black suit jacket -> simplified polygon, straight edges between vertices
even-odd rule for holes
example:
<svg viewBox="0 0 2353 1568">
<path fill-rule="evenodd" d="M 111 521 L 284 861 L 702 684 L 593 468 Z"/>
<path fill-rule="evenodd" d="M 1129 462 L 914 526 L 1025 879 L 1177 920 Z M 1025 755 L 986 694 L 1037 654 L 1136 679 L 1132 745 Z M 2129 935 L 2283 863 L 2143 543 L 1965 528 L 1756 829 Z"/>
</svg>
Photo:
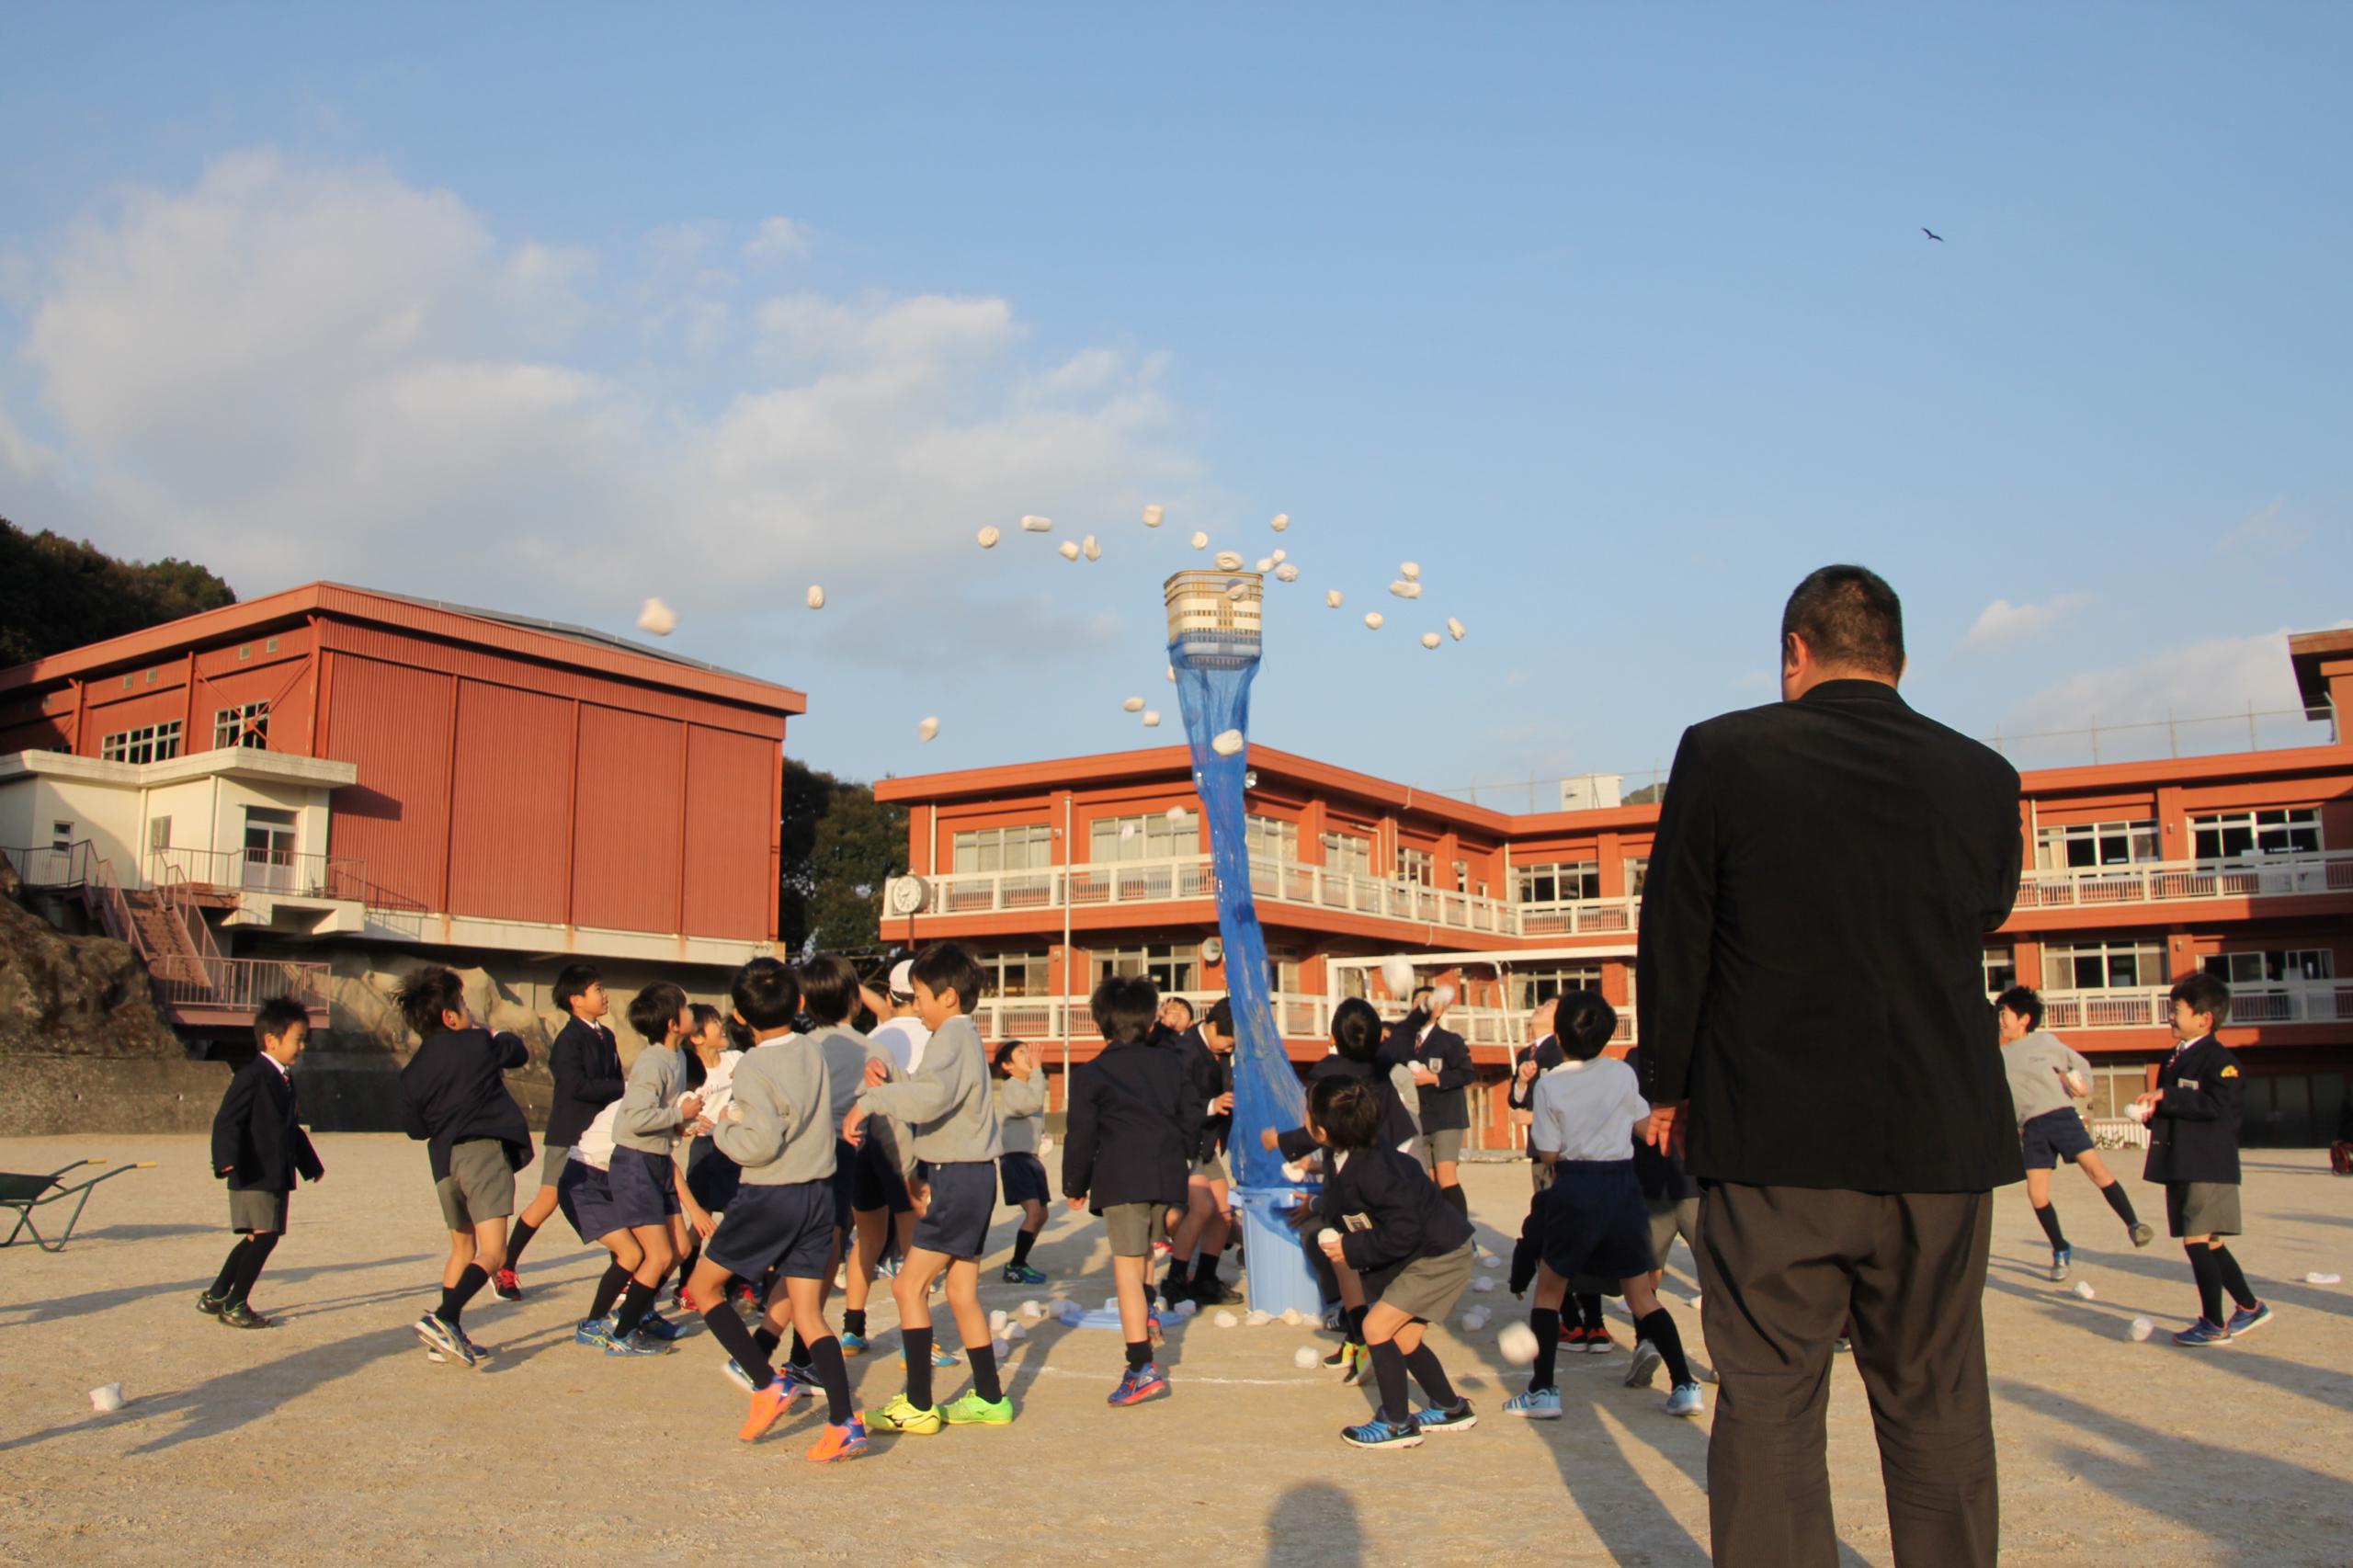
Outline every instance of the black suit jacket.
<svg viewBox="0 0 2353 1568">
<path fill-rule="evenodd" d="M 1182 1207 L 1204 1116 L 1204 1103 L 1178 1052 L 1142 1041 L 1108 1044 L 1093 1061 L 1077 1064 L 1071 1073 L 1062 1173 L 1064 1196 L 1087 1199 L 1094 1213 L 1120 1203 L 1154 1202 Z"/>
<path fill-rule="evenodd" d="M 1461 1036 L 1441 1027 L 1432 1028 L 1428 1037 L 1414 1047 L 1415 1063 L 1436 1074 L 1437 1084 L 1421 1087 L 1418 1097 L 1420 1128 L 1424 1133 L 1447 1130 L 1468 1130 L 1470 1124 L 1467 1088 L 1477 1077 L 1469 1047 Z"/>
<path fill-rule="evenodd" d="M 316 1181 L 324 1170 L 300 1120 L 299 1098 L 290 1079 L 274 1064 L 258 1054 L 236 1072 L 217 1112 L 212 1131 L 212 1166 L 217 1176 L 225 1176 L 230 1190 L 291 1191 L 298 1176 Z"/>
<path fill-rule="evenodd" d="M 572 1147 L 603 1108 L 620 1097 L 627 1085 L 612 1033 L 573 1016 L 552 1041 L 550 1053 L 552 1096 L 545 1131 L 545 1142 L 553 1147 Z"/>
<path fill-rule="evenodd" d="M 428 1142 L 430 1168 L 437 1182 L 449 1175 L 450 1150 L 459 1141 L 493 1140 L 503 1142 L 510 1169 L 520 1170 L 530 1161 L 532 1145 L 524 1113 L 506 1087 L 502 1074 L 528 1065 L 529 1051 L 517 1035 L 472 1028 L 461 1030 L 439 1030 L 424 1041 L 399 1074 L 403 1126 L 410 1139 Z"/>
<path fill-rule="evenodd" d="M 1917 713 L 1884 683 L 1843 679 L 1819 685 L 1799 700 L 1727 714 L 1686 731 L 1668 783 L 1649 869 L 1639 934 L 1638 986 L 1644 1096 L 1656 1105 L 1689 1100 L 1688 1169 L 1699 1180 L 1883 1192 L 1979 1192 L 2022 1177 L 2021 1156 L 1982 973 L 1983 937 L 2007 918 L 2018 891 L 2022 846 L 2018 773 L 1994 751 Z"/>
<path fill-rule="evenodd" d="M 2241 1180 L 2239 1144 L 2243 1119 L 2244 1080 L 2237 1057 L 2211 1034 L 2177 1051 L 2160 1069 L 2157 1085 L 2163 1095 L 2149 1123 L 2151 1138 L 2144 1166 L 2144 1179 L 2154 1182 L 2200 1182 L 2235 1184 Z"/>
</svg>

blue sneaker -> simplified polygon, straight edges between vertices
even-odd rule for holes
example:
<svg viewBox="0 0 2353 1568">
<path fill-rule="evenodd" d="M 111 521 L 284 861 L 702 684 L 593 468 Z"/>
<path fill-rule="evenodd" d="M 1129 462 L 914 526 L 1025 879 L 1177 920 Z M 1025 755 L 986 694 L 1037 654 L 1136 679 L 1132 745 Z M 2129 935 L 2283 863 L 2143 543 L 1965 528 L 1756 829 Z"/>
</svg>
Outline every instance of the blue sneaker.
<svg viewBox="0 0 2353 1568">
<path fill-rule="evenodd" d="M 2202 1347 L 2226 1344 L 2234 1336 L 2229 1328 L 2211 1323 L 2201 1318 L 2188 1329 L 2175 1333 L 2172 1336 L 2175 1345 L 2191 1347 Z"/>
<path fill-rule="evenodd" d="M 956 1354 L 935 1343 L 930 1358 L 932 1367 L 936 1369 L 951 1369 L 961 1364 Z M 905 1366 L 906 1357 L 903 1346 L 899 1356 L 902 1365 Z"/>
<path fill-rule="evenodd" d="M 1705 1408 L 1705 1395 L 1699 1383 L 1694 1381 L 1675 1385 L 1665 1405 L 1665 1413 L 1673 1416 L 1690 1418 L 1702 1414 Z"/>
<path fill-rule="evenodd" d="M 657 1312 L 649 1311 L 642 1320 L 639 1332 L 654 1339 L 667 1343 L 676 1341 L 684 1332 L 680 1325 L 665 1318 Z"/>
<path fill-rule="evenodd" d="M 722 1370 L 723 1376 L 746 1394 L 756 1393 L 759 1387 L 735 1359 L 731 1358 L 725 1363 Z"/>
<path fill-rule="evenodd" d="M 2253 1309 L 2239 1308 L 2234 1312 L 2226 1325 L 2230 1335 L 2235 1338 L 2272 1320 L 2274 1312 L 2268 1303 L 2259 1301 Z"/>
<path fill-rule="evenodd" d="M 1558 1420 L 1562 1415 L 1560 1394 L 1557 1387 L 1529 1390 L 1506 1401 L 1504 1408 L 1506 1414 L 1534 1420 Z"/>
<path fill-rule="evenodd" d="M 434 1313 L 424 1314 L 412 1327 L 428 1352 L 438 1359 L 455 1362 L 469 1368 L 477 1368 L 481 1358 L 462 1334 Z"/>
<path fill-rule="evenodd" d="M 878 1278 L 884 1279 L 894 1279 L 901 1270 L 902 1260 L 894 1256 L 887 1256 L 877 1263 L 876 1271 Z"/>
<path fill-rule="evenodd" d="M 1459 1399 L 1453 1408 L 1446 1410 L 1431 1408 L 1417 1409 L 1413 1414 L 1413 1426 L 1422 1433 L 1467 1431 L 1476 1426 L 1478 1419 L 1468 1399 Z"/>
<path fill-rule="evenodd" d="M 1170 1386 L 1165 1374 L 1155 1363 L 1148 1363 L 1142 1368 L 1131 1367 L 1125 1370 L 1120 1381 L 1106 1403 L 1115 1406 L 1132 1405 L 1170 1392 Z"/>
<path fill-rule="evenodd" d="M 652 1338 L 640 1332 L 631 1335 L 628 1339 L 609 1338 L 605 1345 L 605 1354 L 609 1357 L 653 1357 L 674 1353 L 675 1346 L 666 1342 Z"/>
<path fill-rule="evenodd" d="M 1422 1445 L 1424 1439 L 1410 1416 L 1404 1424 L 1392 1424 L 1377 1416 L 1360 1425 L 1342 1428 L 1341 1435 L 1345 1442 L 1361 1449 L 1406 1449 Z"/>
<path fill-rule="evenodd" d="M 1027 1264 L 1018 1265 L 1007 1264 L 1002 1273 L 1003 1281 L 1007 1284 L 1038 1285 L 1046 1283 L 1048 1278 L 1044 1273 Z"/>
<path fill-rule="evenodd" d="M 2068 1278 L 2071 1272 L 2072 1247 L 2057 1247 L 2052 1250 L 2052 1258 L 2048 1277 L 2053 1282 L 2062 1282 Z"/>
<path fill-rule="evenodd" d="M 576 1325 L 574 1337 L 576 1344 L 603 1349 L 611 1343 L 612 1320 L 608 1317 L 581 1320 Z"/>
<path fill-rule="evenodd" d="M 867 1353 L 870 1346 L 868 1339 L 864 1335 L 844 1332 L 838 1336 L 842 1353 L 847 1358 L 861 1356 Z"/>
</svg>

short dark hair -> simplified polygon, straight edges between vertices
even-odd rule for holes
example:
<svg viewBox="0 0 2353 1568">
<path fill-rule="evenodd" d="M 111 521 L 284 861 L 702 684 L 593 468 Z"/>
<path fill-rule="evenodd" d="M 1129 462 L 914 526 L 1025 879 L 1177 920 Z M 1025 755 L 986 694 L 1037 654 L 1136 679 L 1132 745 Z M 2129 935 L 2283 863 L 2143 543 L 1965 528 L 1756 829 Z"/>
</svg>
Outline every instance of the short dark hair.
<svg viewBox="0 0 2353 1568">
<path fill-rule="evenodd" d="M 713 1021 L 721 1023 L 724 1037 L 726 1019 L 717 1007 L 702 1003 L 691 1003 L 688 1007 L 690 1021 L 688 1032 L 690 1038 L 699 1038 Z M 685 1086 L 690 1089 L 699 1089 L 707 1080 L 709 1072 L 697 1051 L 682 1052 Z M 727 1050 L 737 1049 L 730 1037 Z"/>
<path fill-rule="evenodd" d="M 1893 589 L 1875 573 L 1856 564 L 1834 564 L 1813 571 L 1788 597 L 1780 628 L 1784 639 L 1793 634 L 1803 640 L 1815 661 L 1826 666 L 1854 668 L 1891 680 L 1901 677 L 1905 664 L 1901 602 Z"/>
<path fill-rule="evenodd" d="M 1231 1001 L 1229 997 L 1222 996 L 1212 1004 L 1202 1017 L 1202 1021 L 1213 1028 L 1220 1036 L 1232 1037 L 1233 1033 Z"/>
<path fill-rule="evenodd" d="M 395 996 L 406 1026 L 422 1040 L 444 1030 L 443 1015 L 449 1011 L 465 1011 L 464 983 L 451 969 L 438 965 L 425 965 L 414 971 L 402 981 Z"/>
<path fill-rule="evenodd" d="M 1370 1149 L 1379 1140 L 1385 1111 L 1379 1091 L 1371 1082 L 1361 1080 L 1326 1079 L 1337 1085 L 1324 1106 L 1318 1122 L 1333 1148 L 1349 1152 Z"/>
<path fill-rule="evenodd" d="M 1373 1062 L 1381 1041 L 1383 1027 L 1378 1014 L 1370 1002 L 1358 997 L 1350 997 L 1342 1001 L 1334 1012 L 1330 1026 L 1330 1038 L 1339 1055 L 1349 1061 L 1360 1063 Z"/>
<path fill-rule="evenodd" d="M 734 1009 L 754 1030 L 766 1031 L 789 1028 L 801 1008 L 801 994 L 792 970 L 778 959 L 764 956 L 750 960 L 739 969 L 730 984 L 730 999 Z"/>
<path fill-rule="evenodd" d="M 1590 1060 L 1598 1055 L 1615 1034 L 1618 1016 L 1613 1006 L 1597 991 L 1580 990 L 1563 994 L 1555 1004 L 1555 1037 L 1564 1055 L 1573 1060 Z"/>
<path fill-rule="evenodd" d="M 2208 972 L 2199 971 L 2183 976 L 2169 990 L 2169 1002 L 2186 1004 L 2194 1014 L 2209 1015 L 2213 1028 L 2218 1028 L 2228 1019 L 2232 1000 L 2230 988 L 2222 980 Z"/>
<path fill-rule="evenodd" d="M 1001 1077 L 1010 1077 L 1006 1066 L 1012 1053 L 1022 1047 L 1024 1042 L 1017 1039 L 1008 1039 L 998 1046 L 992 1058 L 992 1068 L 995 1074 Z"/>
<path fill-rule="evenodd" d="M 2044 1008 L 2039 993 L 2030 987 L 2017 985 L 2006 990 L 1995 1000 L 1997 1008 L 2006 1009 L 2025 1018 L 2030 1031 L 2040 1028 Z"/>
<path fill-rule="evenodd" d="M 257 1047 L 266 1049 L 273 1039 L 281 1038 L 296 1024 L 302 1024 L 307 1031 L 309 1019 L 307 1011 L 301 1004 L 290 997 L 281 996 L 266 1001 L 257 1011 L 254 1024 L 254 1033 Z"/>
<path fill-rule="evenodd" d="M 1151 1029 L 1160 1003 L 1157 989 L 1151 980 L 1143 976 L 1108 975 L 1097 983 L 1090 996 L 1090 1009 L 1102 1039 L 1108 1043 L 1131 1043 L 1143 1040 Z"/>
<path fill-rule="evenodd" d="M 714 1022 L 724 1022 L 721 1010 L 712 1005 L 698 1002 L 689 1005 L 689 1035 L 699 1037 Z"/>
<path fill-rule="evenodd" d="M 628 1017 L 633 1029 L 650 1043 L 659 1046 L 666 1042 L 668 1028 L 688 1004 L 685 990 L 672 982 L 656 982 L 640 990 L 630 1005 Z"/>
<path fill-rule="evenodd" d="M 574 1001 L 592 986 L 601 982 L 601 973 L 597 966 L 585 963 L 568 964 L 559 971 L 553 985 L 553 997 L 558 1008 L 568 1013 L 572 1011 Z"/>
<path fill-rule="evenodd" d="M 1185 997 L 1172 994 L 1165 999 L 1164 1006 L 1174 1006 L 1182 1007 L 1188 1023 L 1196 1017 L 1196 1011 L 1189 1001 Z"/>
<path fill-rule="evenodd" d="M 857 971 L 847 960 L 836 954 L 821 954 L 798 966 L 795 972 L 802 1005 L 820 1027 L 838 1025 L 852 1015 L 861 1004 Z"/>
<path fill-rule="evenodd" d="M 973 956 L 960 942 L 937 942 L 924 949 L 911 963 L 910 982 L 920 982 L 937 997 L 954 991 L 961 1011 L 969 1015 L 977 1007 L 986 983 L 986 975 Z"/>
<path fill-rule="evenodd" d="M 1434 995 L 1435 986 L 1426 983 L 1417 984 L 1409 993 L 1408 999 L 1409 1005 L 1418 1003 L 1425 995 Z"/>
</svg>

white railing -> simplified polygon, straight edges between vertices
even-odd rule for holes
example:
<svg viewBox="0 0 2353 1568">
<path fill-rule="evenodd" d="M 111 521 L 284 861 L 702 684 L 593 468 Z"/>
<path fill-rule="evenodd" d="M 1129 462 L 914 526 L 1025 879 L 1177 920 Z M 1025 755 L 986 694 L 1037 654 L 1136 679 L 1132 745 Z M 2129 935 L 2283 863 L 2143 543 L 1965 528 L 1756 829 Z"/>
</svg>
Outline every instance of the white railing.
<svg viewBox="0 0 2353 1568">
<path fill-rule="evenodd" d="M 2069 991 L 2046 990 L 2040 994 L 2044 1007 L 2043 1026 L 2051 1030 L 2166 1028 L 2171 1024 L 2169 987 Z M 2228 1026 L 2353 1021 L 2353 983 L 2324 982 L 2296 985 L 2234 987 Z"/>
<path fill-rule="evenodd" d="M 2353 892 L 2353 852 L 2333 852 L 2311 856 L 2285 857 L 2226 864 L 2154 862 L 2071 869 L 2029 869 L 2022 877 L 2017 909 L 2087 908 L 2226 898 L 2291 897 Z"/>
<path fill-rule="evenodd" d="M 1085 996 L 985 997 L 973 1018 L 984 1040 L 1055 1040 L 1065 1037 L 1092 1041 L 1099 1037 Z M 1449 1011 L 1444 1023 L 1472 1046 L 1514 1049 L 1525 1046 L 1528 1014 L 1509 1009 L 1457 1006 Z M 1324 1040 L 1329 1039 L 1331 1014 L 1337 999 L 1308 994 L 1278 994 L 1271 998 L 1279 1033 L 1287 1040 Z M 1635 1011 L 1630 1006 L 1620 1010 L 1614 1041 L 1630 1044 L 1636 1042 Z M 1215 992 L 1179 992 L 1199 1015 L 1223 994 Z M 1404 1016 L 1403 1004 L 1377 1003 L 1376 1008 L 1389 1023 Z"/>
</svg>

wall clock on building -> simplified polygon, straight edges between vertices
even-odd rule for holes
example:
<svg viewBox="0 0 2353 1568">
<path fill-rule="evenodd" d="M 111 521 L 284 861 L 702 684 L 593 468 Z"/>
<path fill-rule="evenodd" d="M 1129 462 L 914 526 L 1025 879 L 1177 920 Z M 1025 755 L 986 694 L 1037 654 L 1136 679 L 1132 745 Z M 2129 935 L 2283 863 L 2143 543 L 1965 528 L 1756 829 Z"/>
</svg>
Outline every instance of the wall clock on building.
<svg viewBox="0 0 2353 1568">
<path fill-rule="evenodd" d="M 1202 961 L 1209 965 L 1216 965 L 1222 962 L 1223 955 L 1223 947 L 1221 937 L 1212 937 L 1204 939 L 1200 945 L 1199 951 Z"/>
<path fill-rule="evenodd" d="M 891 880 L 884 890 L 885 905 L 891 914 L 902 916 L 912 916 L 925 910 L 928 901 L 928 885 L 922 878 L 911 874 Z"/>
</svg>

